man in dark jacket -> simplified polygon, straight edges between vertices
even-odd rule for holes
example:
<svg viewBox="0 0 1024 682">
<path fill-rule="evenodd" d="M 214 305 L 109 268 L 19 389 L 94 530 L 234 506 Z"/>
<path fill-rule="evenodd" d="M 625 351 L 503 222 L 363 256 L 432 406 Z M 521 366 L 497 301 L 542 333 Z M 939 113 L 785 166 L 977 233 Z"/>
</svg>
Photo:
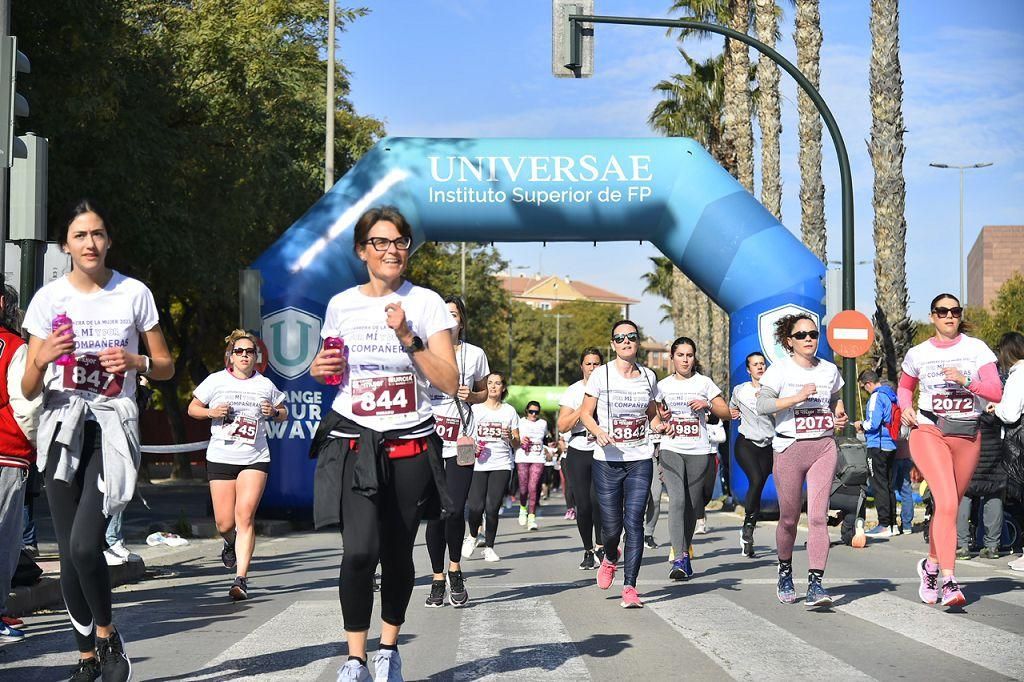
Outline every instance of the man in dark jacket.
<svg viewBox="0 0 1024 682">
<path fill-rule="evenodd" d="M 865 419 L 858 423 L 858 429 L 864 431 L 876 511 L 878 515 L 878 525 L 867 534 L 878 537 L 889 537 L 902 533 L 901 526 L 895 522 L 896 499 L 892 485 L 894 456 L 896 452 L 896 444 L 890 434 L 889 427 L 893 420 L 894 411 L 893 407 L 897 402 L 897 396 L 892 387 L 882 383 L 878 374 L 870 370 L 864 370 L 858 377 L 859 385 L 869 396 L 865 409 Z"/>
<path fill-rule="evenodd" d="M 999 558 L 1003 523 L 1003 500 L 1007 484 L 1007 474 L 1003 461 L 1002 436 L 1002 423 L 994 415 L 986 413 L 979 418 L 979 428 L 981 435 L 981 452 L 979 461 L 960 506 L 957 523 L 958 546 L 957 559 L 970 559 L 972 507 L 981 513 L 985 533 L 984 546 L 979 552 L 979 558 L 992 559 Z"/>
</svg>

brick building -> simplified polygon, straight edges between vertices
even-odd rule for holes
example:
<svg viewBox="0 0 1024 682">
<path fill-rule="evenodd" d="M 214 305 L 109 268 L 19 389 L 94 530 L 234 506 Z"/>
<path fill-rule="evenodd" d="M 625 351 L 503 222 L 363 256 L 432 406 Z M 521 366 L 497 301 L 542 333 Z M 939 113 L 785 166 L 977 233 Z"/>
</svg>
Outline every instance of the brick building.
<svg viewBox="0 0 1024 682">
<path fill-rule="evenodd" d="M 967 267 L 967 305 L 990 308 L 1002 284 L 1015 273 L 1024 273 L 1024 225 L 985 225 L 968 254 Z"/>
</svg>

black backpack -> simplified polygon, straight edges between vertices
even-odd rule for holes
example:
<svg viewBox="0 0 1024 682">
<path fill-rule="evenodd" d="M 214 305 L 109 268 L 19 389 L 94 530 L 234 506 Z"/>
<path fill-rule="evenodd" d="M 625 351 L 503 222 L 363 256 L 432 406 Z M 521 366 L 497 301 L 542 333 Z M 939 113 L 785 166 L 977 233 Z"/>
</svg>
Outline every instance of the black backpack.
<svg viewBox="0 0 1024 682">
<path fill-rule="evenodd" d="M 1005 467 L 1009 477 L 1019 485 L 1024 486 L 1024 418 L 1019 418 L 1016 423 L 1004 428 L 1004 437 L 1002 443 Z"/>
</svg>

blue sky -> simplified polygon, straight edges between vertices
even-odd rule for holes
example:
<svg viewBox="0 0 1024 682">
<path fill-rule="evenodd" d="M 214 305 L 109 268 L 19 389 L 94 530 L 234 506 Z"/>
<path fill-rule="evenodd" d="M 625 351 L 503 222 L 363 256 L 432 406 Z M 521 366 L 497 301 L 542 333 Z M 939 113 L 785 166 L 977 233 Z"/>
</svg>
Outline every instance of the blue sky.
<svg viewBox="0 0 1024 682">
<path fill-rule="evenodd" d="M 352 98 L 358 112 L 384 119 L 389 135 L 461 137 L 653 137 L 645 119 L 658 101 L 651 88 L 660 80 L 685 68 L 676 51 L 676 41 L 657 28 L 597 26 L 595 77 L 576 81 L 551 76 L 550 0 L 389 0 L 365 3 L 373 11 L 340 35 L 339 54 L 351 72 Z M 908 238 L 907 263 L 912 316 L 923 317 L 932 294 L 958 288 L 959 177 L 955 171 L 929 168 L 929 162 L 956 163 L 995 162 L 993 167 L 969 172 L 966 180 L 965 251 L 969 251 L 983 224 L 1024 224 L 1024 2 L 979 0 L 966 11 L 964 3 L 941 0 L 902 3 L 901 47 L 904 87 Z M 871 121 L 868 94 L 870 45 L 869 4 L 866 0 L 822 0 L 822 92 L 843 131 L 853 167 L 858 261 L 873 258 L 871 194 L 873 175 L 867 149 Z M 499 244 L 499 250 L 517 266 L 580 279 L 639 299 L 655 247 L 630 244 Z M 783 224 L 799 232 L 796 83 L 782 74 L 783 128 L 782 138 Z M 823 149 L 830 260 L 840 257 L 839 176 L 833 148 L 826 132 Z M 596 0 L 598 14 L 666 17 L 669 1 Z M 659 300 L 647 297 L 633 312 L 646 331 L 661 339 L 671 338 L 671 326 L 660 323 Z M 874 309 L 873 269 L 866 264 L 857 268 L 857 307 L 868 314 Z M 780 51 L 795 62 L 791 5 L 785 1 Z M 702 58 L 721 50 L 721 39 L 689 40 L 684 48 Z"/>
</svg>

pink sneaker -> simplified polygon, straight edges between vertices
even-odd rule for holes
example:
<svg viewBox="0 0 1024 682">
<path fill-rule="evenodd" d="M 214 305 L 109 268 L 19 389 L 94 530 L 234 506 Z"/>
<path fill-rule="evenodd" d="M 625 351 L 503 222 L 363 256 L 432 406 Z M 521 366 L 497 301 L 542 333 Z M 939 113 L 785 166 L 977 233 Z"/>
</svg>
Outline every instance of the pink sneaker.
<svg viewBox="0 0 1024 682">
<path fill-rule="evenodd" d="M 597 584 L 599 588 L 605 590 L 609 588 L 614 580 L 615 574 L 617 569 L 616 564 L 605 558 L 602 560 L 597 573 Z"/>
<path fill-rule="evenodd" d="M 643 608 L 643 604 L 634 586 L 624 586 L 622 593 L 621 607 L 626 608 Z"/>
<path fill-rule="evenodd" d="M 954 576 L 948 576 L 943 580 L 942 591 L 942 597 L 941 602 L 942 606 L 962 606 L 966 604 L 966 600 Z"/>
<path fill-rule="evenodd" d="M 934 572 L 929 572 L 926 558 L 917 563 L 917 571 L 921 581 L 919 588 L 919 596 L 922 601 L 927 604 L 935 604 L 939 601 L 937 583 L 939 575 L 938 569 L 936 566 Z"/>
</svg>

